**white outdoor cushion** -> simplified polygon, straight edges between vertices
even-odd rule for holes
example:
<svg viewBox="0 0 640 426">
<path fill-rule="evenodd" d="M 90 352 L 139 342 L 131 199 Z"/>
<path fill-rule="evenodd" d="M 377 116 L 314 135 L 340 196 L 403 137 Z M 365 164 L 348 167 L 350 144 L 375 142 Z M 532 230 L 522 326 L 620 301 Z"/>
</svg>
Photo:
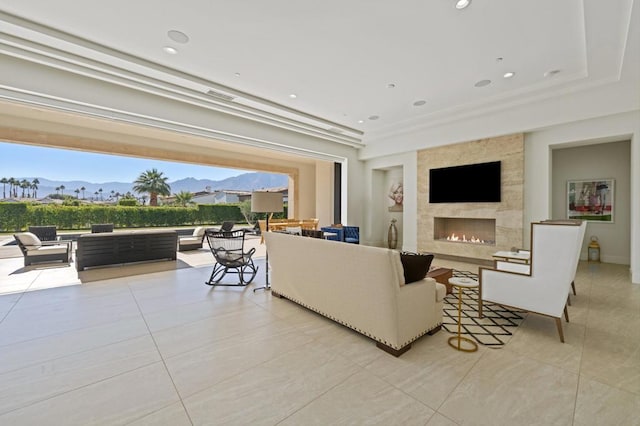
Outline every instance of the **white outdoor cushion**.
<svg viewBox="0 0 640 426">
<path fill-rule="evenodd" d="M 301 235 L 302 235 L 302 227 L 300 226 L 296 226 L 298 227 L 286 227 L 286 232 L 290 234 Z"/>
<path fill-rule="evenodd" d="M 193 237 L 184 237 L 180 238 L 180 244 L 184 245 L 186 244 L 195 243 L 199 243 L 201 242 L 201 238 L 199 237 L 195 237 L 191 236 Z"/>
<path fill-rule="evenodd" d="M 60 254 L 67 253 L 68 249 L 68 245 L 52 245 L 48 246 L 43 246 L 35 248 L 28 248 L 28 255 L 30 256 L 48 255 L 55 254 Z"/>
<path fill-rule="evenodd" d="M 192 236 L 195 237 L 200 237 L 204 236 L 205 231 L 205 227 L 196 227 L 193 232 Z"/>
<path fill-rule="evenodd" d="M 34 234 L 30 232 L 25 232 L 23 233 L 19 233 L 15 234 L 16 238 L 18 238 L 23 245 L 29 247 L 29 246 L 40 247 L 42 244 L 41 240 Z"/>
</svg>

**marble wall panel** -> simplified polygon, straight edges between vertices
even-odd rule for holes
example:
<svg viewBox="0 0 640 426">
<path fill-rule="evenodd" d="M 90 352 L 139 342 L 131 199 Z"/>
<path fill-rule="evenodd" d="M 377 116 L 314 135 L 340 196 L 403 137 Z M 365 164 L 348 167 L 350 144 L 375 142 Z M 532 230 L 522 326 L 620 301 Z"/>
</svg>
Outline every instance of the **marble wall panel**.
<svg viewBox="0 0 640 426">
<path fill-rule="evenodd" d="M 507 250 L 513 247 L 522 247 L 523 239 L 524 194 L 524 134 L 515 134 L 472 141 L 426 149 L 418 151 L 418 251 L 485 260 L 492 260 L 491 254 L 499 250 Z M 502 194 L 500 203 L 455 203 L 429 204 L 428 194 L 429 190 L 429 169 L 486 162 L 501 161 L 501 176 Z M 434 240 L 434 217 L 491 218 L 496 219 L 496 246 Z"/>
</svg>

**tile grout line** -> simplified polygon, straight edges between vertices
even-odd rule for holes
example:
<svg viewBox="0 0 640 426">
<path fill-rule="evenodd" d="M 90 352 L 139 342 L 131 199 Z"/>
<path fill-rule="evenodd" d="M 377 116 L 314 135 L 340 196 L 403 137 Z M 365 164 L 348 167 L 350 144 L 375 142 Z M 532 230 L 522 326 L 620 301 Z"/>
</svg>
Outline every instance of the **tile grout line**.
<svg viewBox="0 0 640 426">
<path fill-rule="evenodd" d="M 276 423 L 276 425 L 280 424 L 289 418 L 302 410 L 311 404 L 337 387 L 344 383 L 352 377 L 361 372 L 365 372 L 369 373 L 362 367 L 354 363 L 354 365 L 360 369 L 360 371 L 356 371 L 346 377 L 338 383 L 322 392 L 314 398 L 310 400 L 299 408 L 291 413 L 287 415 Z"/>
<path fill-rule="evenodd" d="M 107 377 L 101 379 L 84 385 L 79 386 L 75 388 L 64 391 L 47 397 L 33 401 L 18 407 L 13 408 L 4 412 L 0 413 L 0 418 L 5 415 L 31 406 L 69 393 L 78 391 L 78 390 L 92 386 L 112 379 L 141 369 L 146 368 L 161 361 L 157 361 L 149 364 L 144 365 Z"/>
<path fill-rule="evenodd" d="M 4 321 L 13 310 L 23 297 L 28 290 L 34 283 L 43 271 L 38 271 L 38 273 L 33 279 L 29 285 L 24 289 L 20 291 L 20 295 L 16 301 L 15 301 L 11 307 L 6 313 L 0 320 L 0 324 Z"/>
<path fill-rule="evenodd" d="M 150 329 L 144 314 L 141 309 L 135 294 L 128 283 L 127 285 L 135 303 L 138 308 L 139 312 L 151 338 L 166 372 L 171 381 L 173 387 L 175 392 L 179 399 L 185 413 L 192 426 L 194 423 L 189 413 L 182 397 L 179 391 L 172 375 L 168 368 L 164 357 L 158 346 L 155 338 L 153 334 Z"/>
</svg>

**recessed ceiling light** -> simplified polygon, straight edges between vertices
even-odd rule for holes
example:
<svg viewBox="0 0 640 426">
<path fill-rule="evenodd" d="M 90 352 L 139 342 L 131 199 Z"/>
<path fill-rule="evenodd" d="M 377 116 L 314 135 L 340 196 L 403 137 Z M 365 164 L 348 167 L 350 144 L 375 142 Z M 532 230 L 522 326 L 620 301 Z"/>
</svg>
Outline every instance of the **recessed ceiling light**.
<svg viewBox="0 0 640 426">
<path fill-rule="evenodd" d="M 238 72 L 237 72 L 235 73 L 234 74 L 235 77 L 239 77 L 242 75 Z"/>
<path fill-rule="evenodd" d="M 391 89 L 396 87 L 395 84 L 391 83 L 389 83 L 388 85 L 387 83 L 387 88 Z"/>
<path fill-rule="evenodd" d="M 456 9 L 461 10 L 469 6 L 471 2 L 471 0 L 457 0 L 455 5 Z"/>
<path fill-rule="evenodd" d="M 418 100 L 413 103 L 414 106 L 421 106 L 426 104 L 426 101 L 424 100 Z"/>
<path fill-rule="evenodd" d="M 491 82 L 491 80 L 490 80 L 484 79 L 486 80 L 481 80 L 475 83 L 474 86 L 477 87 L 483 87 L 489 85 Z"/>
<path fill-rule="evenodd" d="M 289 94 L 289 97 L 292 99 L 296 99 L 297 97 L 297 95 L 292 93 L 293 94 Z"/>
<path fill-rule="evenodd" d="M 169 46 L 165 46 L 164 48 L 163 46 L 163 51 L 169 54 L 174 55 L 178 53 L 177 49 L 174 48 Z"/>
<path fill-rule="evenodd" d="M 559 69 L 553 69 L 555 70 L 551 70 L 544 73 L 544 77 L 551 77 L 561 72 Z"/>
<path fill-rule="evenodd" d="M 167 34 L 170 39 L 178 43 L 184 44 L 188 42 L 189 41 L 189 37 L 184 33 L 180 31 L 176 30 L 169 30 Z"/>
<path fill-rule="evenodd" d="M 515 72 L 507 72 L 503 74 L 503 77 L 507 79 L 512 77 L 515 76 Z"/>
<path fill-rule="evenodd" d="M 371 120 L 378 120 L 379 118 L 379 116 L 375 115 L 371 115 L 373 116 L 369 116 L 368 119 Z"/>
<path fill-rule="evenodd" d="M 358 123 L 362 124 L 363 122 L 364 124 L 364 120 L 358 120 Z"/>
</svg>

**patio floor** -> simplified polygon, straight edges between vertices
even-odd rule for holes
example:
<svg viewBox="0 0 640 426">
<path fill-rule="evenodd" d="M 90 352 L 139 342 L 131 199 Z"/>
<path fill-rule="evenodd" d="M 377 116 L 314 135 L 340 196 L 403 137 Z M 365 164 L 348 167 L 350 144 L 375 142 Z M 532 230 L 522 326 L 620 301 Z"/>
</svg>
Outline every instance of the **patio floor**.
<svg viewBox="0 0 640 426">
<path fill-rule="evenodd" d="M 9 294 L 76 285 L 103 280 L 188 268 L 207 267 L 212 267 L 214 262 L 213 257 L 205 241 L 203 249 L 181 252 L 177 252 L 177 261 L 160 261 L 142 262 L 130 264 L 90 268 L 81 272 L 76 271 L 74 260 L 67 265 L 57 262 L 32 265 L 25 267 L 22 254 L 17 245 L 5 245 L 14 240 L 13 235 L 2 235 L 0 239 L 0 294 Z M 253 258 L 258 264 L 262 263 L 265 255 L 265 245 L 260 243 L 260 236 L 246 235 L 245 249 L 256 248 Z M 75 242 L 73 248 L 75 261 Z"/>
</svg>

